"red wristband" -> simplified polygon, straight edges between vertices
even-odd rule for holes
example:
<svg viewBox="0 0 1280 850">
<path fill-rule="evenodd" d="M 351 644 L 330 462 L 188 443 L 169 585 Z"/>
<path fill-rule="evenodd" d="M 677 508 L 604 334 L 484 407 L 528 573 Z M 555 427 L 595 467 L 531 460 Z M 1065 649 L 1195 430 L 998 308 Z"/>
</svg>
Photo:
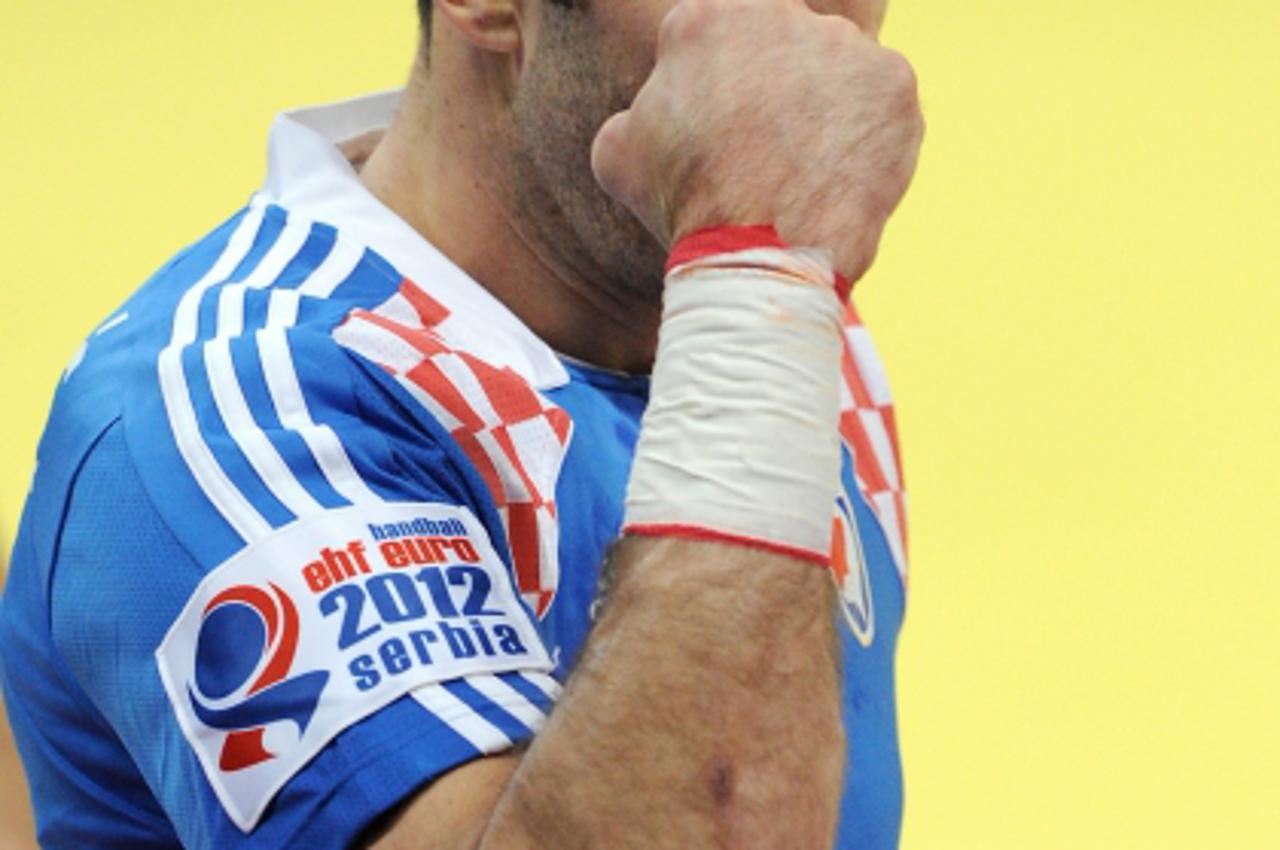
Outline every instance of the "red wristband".
<svg viewBox="0 0 1280 850">
<path fill-rule="evenodd" d="M 717 255 L 764 248 L 789 249 L 793 247 L 780 237 L 772 224 L 760 225 L 728 225 L 708 227 L 685 235 L 673 245 L 665 269 L 666 273 L 679 266 Z M 834 276 L 836 293 L 842 302 L 848 301 L 853 285 L 836 270 Z"/>
</svg>

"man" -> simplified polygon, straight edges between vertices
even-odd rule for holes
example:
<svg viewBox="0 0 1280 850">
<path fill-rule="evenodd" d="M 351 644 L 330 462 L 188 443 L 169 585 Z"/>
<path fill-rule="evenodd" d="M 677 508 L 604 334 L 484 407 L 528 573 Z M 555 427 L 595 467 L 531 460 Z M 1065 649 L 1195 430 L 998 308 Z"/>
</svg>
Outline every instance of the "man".
<svg viewBox="0 0 1280 850">
<path fill-rule="evenodd" d="M 273 130 L 269 179 L 244 210 L 170 262 L 93 334 L 63 383 L 45 436 L 0 621 L 10 712 L 32 782 L 41 839 L 47 847 L 794 848 L 895 846 L 901 809 L 891 661 L 902 610 L 903 509 L 889 402 L 866 334 L 842 305 L 912 175 L 922 126 L 909 66 L 874 41 L 884 4 L 862 0 L 645 0 L 623 3 L 534 0 L 439 0 L 424 9 L 424 47 L 406 92 L 283 117 Z"/>
</svg>

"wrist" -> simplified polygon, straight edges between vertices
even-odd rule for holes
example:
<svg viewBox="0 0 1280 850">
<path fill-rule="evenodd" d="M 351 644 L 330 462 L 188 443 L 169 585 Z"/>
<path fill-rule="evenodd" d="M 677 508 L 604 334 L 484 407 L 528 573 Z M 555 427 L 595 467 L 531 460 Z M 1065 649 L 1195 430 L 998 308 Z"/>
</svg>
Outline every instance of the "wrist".
<svg viewBox="0 0 1280 850">
<path fill-rule="evenodd" d="M 672 272 L 680 269 L 693 270 L 701 264 L 721 265 L 727 268 L 737 267 L 756 268 L 760 260 L 751 252 L 764 251 L 794 252 L 807 257 L 801 272 L 814 286 L 832 288 L 841 304 L 848 300 L 853 285 L 843 274 L 833 269 L 830 257 L 820 248 L 794 248 L 782 238 L 773 224 L 721 225 L 693 230 L 680 237 L 673 243 L 666 266 L 669 283 Z M 758 269 L 794 277 L 796 263 L 776 255 L 765 260 Z"/>
<path fill-rule="evenodd" d="M 689 234 L 674 246 L 668 268 L 663 317 L 650 406 L 645 416 L 627 496 L 624 533 L 734 541 L 818 563 L 827 562 L 831 515 L 840 470 L 838 437 L 841 303 L 836 291 L 838 277 L 826 252 L 789 247 L 770 226 L 712 228 Z"/>
</svg>

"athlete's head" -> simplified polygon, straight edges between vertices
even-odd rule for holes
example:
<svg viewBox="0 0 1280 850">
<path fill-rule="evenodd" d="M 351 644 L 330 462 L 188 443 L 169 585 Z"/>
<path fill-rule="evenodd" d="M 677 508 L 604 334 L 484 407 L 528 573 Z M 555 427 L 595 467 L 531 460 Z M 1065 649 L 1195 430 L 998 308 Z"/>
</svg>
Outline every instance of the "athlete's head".
<svg viewBox="0 0 1280 850">
<path fill-rule="evenodd" d="M 590 149 L 597 130 L 611 114 L 628 106 L 653 67 L 660 21 L 678 0 L 433 0 L 417 0 L 424 19 L 425 44 L 443 38 L 460 38 L 470 46 L 470 54 L 450 51 L 450 60 L 476 62 L 479 55 L 501 53 L 508 58 L 509 73 L 489 72 L 491 95 L 506 102 L 501 146 L 510 168 L 516 212 L 531 237 L 560 254 L 558 259 L 602 285 L 636 291 L 659 291 L 664 251 L 632 216 L 597 186 L 590 167 Z M 848 16 L 867 31 L 879 31 L 888 0 L 807 0 L 815 12 Z M 429 56 L 426 74 L 448 73 Z"/>
</svg>

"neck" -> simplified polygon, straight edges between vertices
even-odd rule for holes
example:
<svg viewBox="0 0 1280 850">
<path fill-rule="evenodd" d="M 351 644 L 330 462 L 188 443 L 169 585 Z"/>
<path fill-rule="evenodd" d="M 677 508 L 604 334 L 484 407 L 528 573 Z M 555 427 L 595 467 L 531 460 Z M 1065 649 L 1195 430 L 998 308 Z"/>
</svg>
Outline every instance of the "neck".
<svg viewBox="0 0 1280 850">
<path fill-rule="evenodd" d="M 492 89 L 444 70 L 454 63 L 439 62 L 428 75 L 419 62 L 395 119 L 359 172 L 366 188 L 502 302 L 555 351 L 593 365 L 624 372 L 648 372 L 654 356 L 660 307 L 652 297 L 608 285 L 603 270 L 573 259 L 591 255 L 547 236 L 547 230 L 521 220 L 509 164 L 498 149 L 504 137 L 500 121 L 501 104 L 493 103 Z M 560 231 L 555 236 L 570 240 L 576 237 Z"/>
</svg>

